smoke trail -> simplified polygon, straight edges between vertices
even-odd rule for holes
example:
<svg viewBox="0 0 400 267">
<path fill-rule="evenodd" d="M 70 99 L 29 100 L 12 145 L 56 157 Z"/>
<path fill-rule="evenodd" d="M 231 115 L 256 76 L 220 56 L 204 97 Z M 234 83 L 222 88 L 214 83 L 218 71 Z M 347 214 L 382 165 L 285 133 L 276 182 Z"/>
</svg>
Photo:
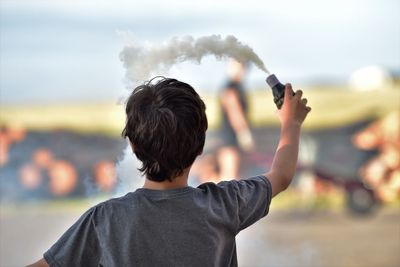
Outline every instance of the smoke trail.
<svg viewBox="0 0 400 267">
<path fill-rule="evenodd" d="M 263 71 L 269 73 L 261 59 L 254 52 L 250 47 L 241 43 L 236 37 L 229 35 L 223 40 L 220 35 L 203 36 L 196 39 L 190 36 L 181 38 L 173 37 L 170 41 L 159 45 L 149 44 L 145 45 L 138 43 L 133 43 L 125 47 L 120 54 L 120 58 L 126 69 L 126 78 L 131 81 L 142 80 L 146 79 L 156 72 L 166 72 L 175 64 L 187 61 L 191 61 L 200 64 L 203 57 L 209 55 L 214 55 L 218 60 L 230 57 L 242 62 L 246 63 L 250 62 L 254 64 Z"/>
<path fill-rule="evenodd" d="M 138 188 L 142 187 L 144 182 L 144 178 L 138 169 L 141 167 L 141 163 L 136 157 L 133 153 L 131 148 L 128 143 L 124 151 L 122 157 L 118 160 L 116 168 L 117 172 L 118 181 L 117 186 L 117 191 L 115 196 L 120 197 L 131 191 L 135 191 Z"/>
</svg>

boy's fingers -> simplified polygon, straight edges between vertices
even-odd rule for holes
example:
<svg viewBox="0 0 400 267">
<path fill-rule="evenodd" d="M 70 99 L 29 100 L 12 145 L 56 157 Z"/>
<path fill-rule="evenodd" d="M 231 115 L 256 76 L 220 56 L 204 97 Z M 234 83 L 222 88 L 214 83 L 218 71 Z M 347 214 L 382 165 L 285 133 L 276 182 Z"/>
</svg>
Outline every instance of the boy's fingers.
<svg viewBox="0 0 400 267">
<path fill-rule="evenodd" d="M 285 96 L 284 100 L 291 99 L 293 96 L 293 92 L 292 85 L 289 83 L 288 82 L 285 86 Z"/>
<path fill-rule="evenodd" d="M 295 94 L 295 98 L 296 97 L 299 99 L 301 99 L 303 93 L 302 90 L 297 90 Z"/>
<path fill-rule="evenodd" d="M 300 101 L 305 105 L 306 105 L 308 101 L 306 98 L 304 98 Z"/>
</svg>

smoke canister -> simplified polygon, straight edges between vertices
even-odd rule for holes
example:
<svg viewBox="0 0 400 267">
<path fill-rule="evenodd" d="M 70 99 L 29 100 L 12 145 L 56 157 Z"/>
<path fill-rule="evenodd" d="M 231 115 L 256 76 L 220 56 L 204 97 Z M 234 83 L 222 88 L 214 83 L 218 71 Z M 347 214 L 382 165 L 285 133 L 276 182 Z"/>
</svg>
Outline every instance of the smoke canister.
<svg viewBox="0 0 400 267">
<path fill-rule="evenodd" d="M 277 78 L 274 74 L 272 74 L 268 76 L 266 80 L 267 84 L 271 87 L 274 99 L 274 101 L 278 109 L 280 109 L 283 103 L 284 97 L 285 87 Z"/>
</svg>

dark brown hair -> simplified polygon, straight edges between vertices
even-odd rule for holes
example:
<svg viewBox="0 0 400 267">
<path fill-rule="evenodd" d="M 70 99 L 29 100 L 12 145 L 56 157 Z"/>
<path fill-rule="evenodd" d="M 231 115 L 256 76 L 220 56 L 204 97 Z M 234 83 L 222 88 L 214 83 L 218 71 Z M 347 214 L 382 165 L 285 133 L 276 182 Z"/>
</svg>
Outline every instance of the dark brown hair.
<svg viewBox="0 0 400 267">
<path fill-rule="evenodd" d="M 204 103 L 196 92 L 190 85 L 175 79 L 165 78 L 158 80 L 157 77 L 148 82 L 135 88 L 129 98 L 126 104 L 126 124 L 122 134 L 123 137 L 128 137 L 134 148 L 134 152 L 139 160 L 142 161 L 142 167 L 138 169 L 145 174 L 148 179 L 159 182 L 167 180 L 171 181 L 176 177 L 182 174 L 184 169 L 192 165 L 197 156 L 202 152 L 205 140 L 205 134 L 208 126 Z"/>
</svg>

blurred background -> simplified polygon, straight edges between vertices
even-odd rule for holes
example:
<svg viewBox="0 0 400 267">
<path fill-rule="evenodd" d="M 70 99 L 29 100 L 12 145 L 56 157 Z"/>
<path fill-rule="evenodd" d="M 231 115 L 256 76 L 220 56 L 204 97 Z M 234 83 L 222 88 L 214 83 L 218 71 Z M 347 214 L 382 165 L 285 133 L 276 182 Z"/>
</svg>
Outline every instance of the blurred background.
<svg viewBox="0 0 400 267">
<path fill-rule="evenodd" d="M 226 1 L 137 1 L 0 1 L 0 7 L 0 266 L 20 266 L 37 260 L 88 207 L 111 197 L 119 196 L 142 185 L 143 181 L 136 169 L 139 165 L 120 136 L 124 123 L 124 101 L 129 91 L 120 53 L 128 43 L 134 41 L 160 43 L 182 36 L 233 35 L 252 48 L 264 62 L 267 68 L 283 82 L 291 82 L 295 88 L 302 88 L 313 110 L 304 124 L 297 175 L 290 189 L 273 200 L 269 216 L 238 235 L 239 266 L 400 266 L 400 53 L 400 2 L 396 0 L 302 1 Z M 176 65 L 168 72 L 153 74 L 175 77 L 192 85 L 206 102 L 209 128 L 204 155 L 197 160 L 190 182 L 194 187 L 206 179 L 200 172 L 221 169 L 218 153 L 223 106 L 220 98 L 229 75 L 227 61 L 208 56 L 199 64 L 184 62 Z M 278 121 L 271 91 L 265 83 L 266 74 L 249 65 L 242 80 L 247 107 L 248 122 L 254 145 L 252 150 L 239 149 L 238 177 L 260 174 L 270 165 L 279 135 Z"/>
</svg>

